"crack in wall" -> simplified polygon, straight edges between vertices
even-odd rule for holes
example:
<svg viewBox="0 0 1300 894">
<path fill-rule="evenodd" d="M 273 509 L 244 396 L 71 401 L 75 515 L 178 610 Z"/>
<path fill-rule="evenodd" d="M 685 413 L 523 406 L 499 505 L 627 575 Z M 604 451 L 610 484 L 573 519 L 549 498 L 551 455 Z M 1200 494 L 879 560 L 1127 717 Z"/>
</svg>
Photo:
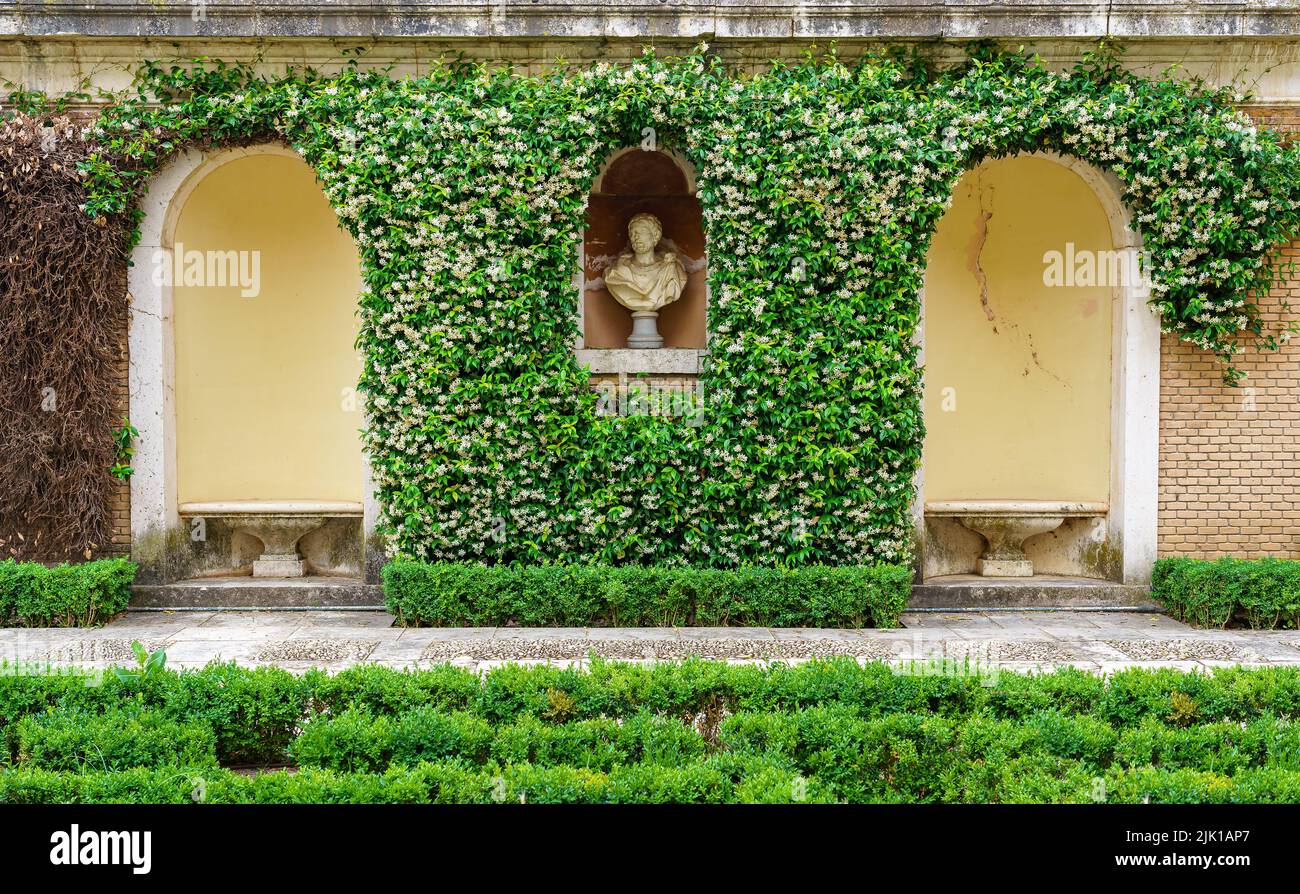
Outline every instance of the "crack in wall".
<svg viewBox="0 0 1300 894">
<path fill-rule="evenodd" d="M 992 326 L 994 333 L 998 333 L 996 315 L 991 306 L 989 298 L 988 278 L 982 264 L 982 255 L 988 236 L 988 224 L 993 215 L 992 209 L 984 209 L 982 184 L 977 180 L 977 193 L 980 204 L 979 213 L 976 220 L 974 233 L 967 249 L 968 267 L 976 279 L 979 289 L 981 307 Z"/>
<path fill-rule="evenodd" d="M 985 206 L 985 191 L 981 175 L 978 168 L 975 173 L 975 193 L 978 204 L 978 214 L 976 218 L 974 232 L 967 246 L 967 267 L 978 283 L 981 307 L 995 334 L 999 334 L 999 316 L 991 306 L 989 280 L 983 265 L 982 255 L 989 239 L 989 223 L 993 217 L 994 189 L 991 185 L 988 189 L 988 207 Z M 1019 324 L 1003 317 L 1001 321 L 1009 331 L 1018 333 L 1024 338 L 1032 365 L 1067 388 L 1072 386 L 1060 376 L 1045 367 L 1041 361 L 1031 333 L 1023 330 Z M 1031 367 L 1026 366 L 1023 375 L 1028 377 Z"/>
</svg>

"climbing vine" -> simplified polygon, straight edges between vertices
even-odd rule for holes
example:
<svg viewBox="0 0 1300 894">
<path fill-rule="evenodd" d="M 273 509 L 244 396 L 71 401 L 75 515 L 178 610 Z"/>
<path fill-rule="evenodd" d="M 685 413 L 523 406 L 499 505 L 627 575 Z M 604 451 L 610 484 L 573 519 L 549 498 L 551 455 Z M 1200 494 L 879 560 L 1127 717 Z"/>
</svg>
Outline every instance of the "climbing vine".
<svg viewBox="0 0 1300 894">
<path fill-rule="evenodd" d="M 1300 226 L 1300 154 L 1232 108 L 1238 97 L 1182 79 L 1147 80 L 1125 72 L 1105 49 L 1068 72 L 1054 72 L 1026 56 L 980 51 L 959 68 L 936 73 L 914 59 L 873 56 L 851 66 L 823 56 L 741 79 L 703 49 L 692 56 L 527 76 L 470 63 L 443 64 L 422 77 L 399 79 L 352 65 L 335 75 L 295 71 L 269 78 L 223 64 L 143 69 L 137 93 L 106 108 L 92 134 L 98 148 L 82 165 L 90 216 L 129 213 L 152 172 L 179 148 L 280 139 L 294 146 L 311 165 L 361 254 L 365 287 L 359 301 L 368 423 L 365 438 L 394 550 L 420 558 L 701 564 L 906 561 L 911 537 L 910 507 L 923 434 L 915 337 L 927 246 L 961 173 L 986 158 L 1039 149 L 1074 155 L 1116 175 L 1148 254 L 1153 303 L 1165 330 L 1220 356 L 1230 384 L 1240 377 L 1231 360 L 1247 340 L 1271 347 L 1288 334 L 1265 331 L 1256 303 L 1283 275 L 1268 254 Z M 602 161 L 621 147 L 640 143 L 647 128 L 695 166 L 708 246 L 710 354 L 704 377 L 703 425 L 654 416 L 603 417 L 572 349 L 578 327 L 572 272 L 590 188 Z"/>
<path fill-rule="evenodd" d="M 0 558 L 84 559 L 113 549 L 112 504 L 119 484 L 110 472 L 116 453 L 110 431 L 122 412 L 119 382 L 125 368 L 126 278 L 121 249 L 131 224 L 123 215 L 88 216 L 79 210 L 85 187 L 76 167 L 91 150 L 84 121 L 36 102 L 31 108 L 15 108 L 0 121 Z M 16 107 L 22 96 L 9 100 Z"/>
</svg>

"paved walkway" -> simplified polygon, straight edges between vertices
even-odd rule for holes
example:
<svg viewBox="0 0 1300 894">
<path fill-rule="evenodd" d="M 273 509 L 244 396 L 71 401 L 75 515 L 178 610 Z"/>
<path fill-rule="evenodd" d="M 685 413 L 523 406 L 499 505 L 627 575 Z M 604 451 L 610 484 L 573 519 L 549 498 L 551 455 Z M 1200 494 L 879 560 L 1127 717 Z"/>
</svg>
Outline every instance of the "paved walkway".
<svg viewBox="0 0 1300 894">
<path fill-rule="evenodd" d="M 800 660 L 815 656 L 843 655 L 903 663 L 943 658 L 968 659 L 980 666 L 1025 670 L 1071 665 L 1103 672 L 1130 666 L 1168 666 L 1187 670 L 1234 664 L 1300 666 L 1300 631 L 1206 631 L 1192 628 L 1158 614 L 1110 612 L 984 612 L 904 613 L 904 630 L 740 628 L 397 628 L 385 612 L 309 610 L 296 612 L 241 611 L 131 612 L 101 629 L 0 629 L 0 660 L 100 667 L 130 662 L 132 639 L 167 652 L 169 668 L 197 667 L 218 660 L 302 670 L 315 667 L 337 670 L 359 662 L 411 668 L 445 662 L 481 670 L 510 661 L 583 665 L 591 655 L 633 661 L 668 660 L 696 656 L 737 661 Z"/>
</svg>

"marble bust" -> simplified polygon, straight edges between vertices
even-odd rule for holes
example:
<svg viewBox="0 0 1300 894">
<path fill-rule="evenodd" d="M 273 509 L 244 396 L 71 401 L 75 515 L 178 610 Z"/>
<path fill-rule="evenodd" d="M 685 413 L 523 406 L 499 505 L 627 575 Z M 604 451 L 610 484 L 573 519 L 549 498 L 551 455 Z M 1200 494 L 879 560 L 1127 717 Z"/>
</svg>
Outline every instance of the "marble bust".
<svg viewBox="0 0 1300 894">
<path fill-rule="evenodd" d="M 673 252 L 655 252 L 662 235 L 662 224 L 653 214 L 641 213 L 633 216 L 628 225 L 630 250 L 623 252 L 604 277 L 606 287 L 615 300 L 632 311 L 633 330 L 628 340 L 628 348 L 661 348 L 664 342 L 657 330 L 658 310 L 680 298 L 686 284 L 687 276 L 682 260 Z"/>
</svg>

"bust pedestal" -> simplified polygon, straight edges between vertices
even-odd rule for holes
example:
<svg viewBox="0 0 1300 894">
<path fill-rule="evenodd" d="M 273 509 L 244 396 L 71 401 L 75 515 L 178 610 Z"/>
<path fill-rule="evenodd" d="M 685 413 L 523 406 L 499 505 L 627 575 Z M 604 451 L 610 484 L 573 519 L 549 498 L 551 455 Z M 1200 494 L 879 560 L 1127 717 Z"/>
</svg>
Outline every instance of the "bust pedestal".
<svg viewBox="0 0 1300 894">
<path fill-rule="evenodd" d="M 627 347 L 631 349 L 653 349 L 662 348 L 664 341 L 657 329 L 657 311 L 634 311 L 631 315 L 633 323 L 632 331 L 627 340 Z"/>
</svg>

